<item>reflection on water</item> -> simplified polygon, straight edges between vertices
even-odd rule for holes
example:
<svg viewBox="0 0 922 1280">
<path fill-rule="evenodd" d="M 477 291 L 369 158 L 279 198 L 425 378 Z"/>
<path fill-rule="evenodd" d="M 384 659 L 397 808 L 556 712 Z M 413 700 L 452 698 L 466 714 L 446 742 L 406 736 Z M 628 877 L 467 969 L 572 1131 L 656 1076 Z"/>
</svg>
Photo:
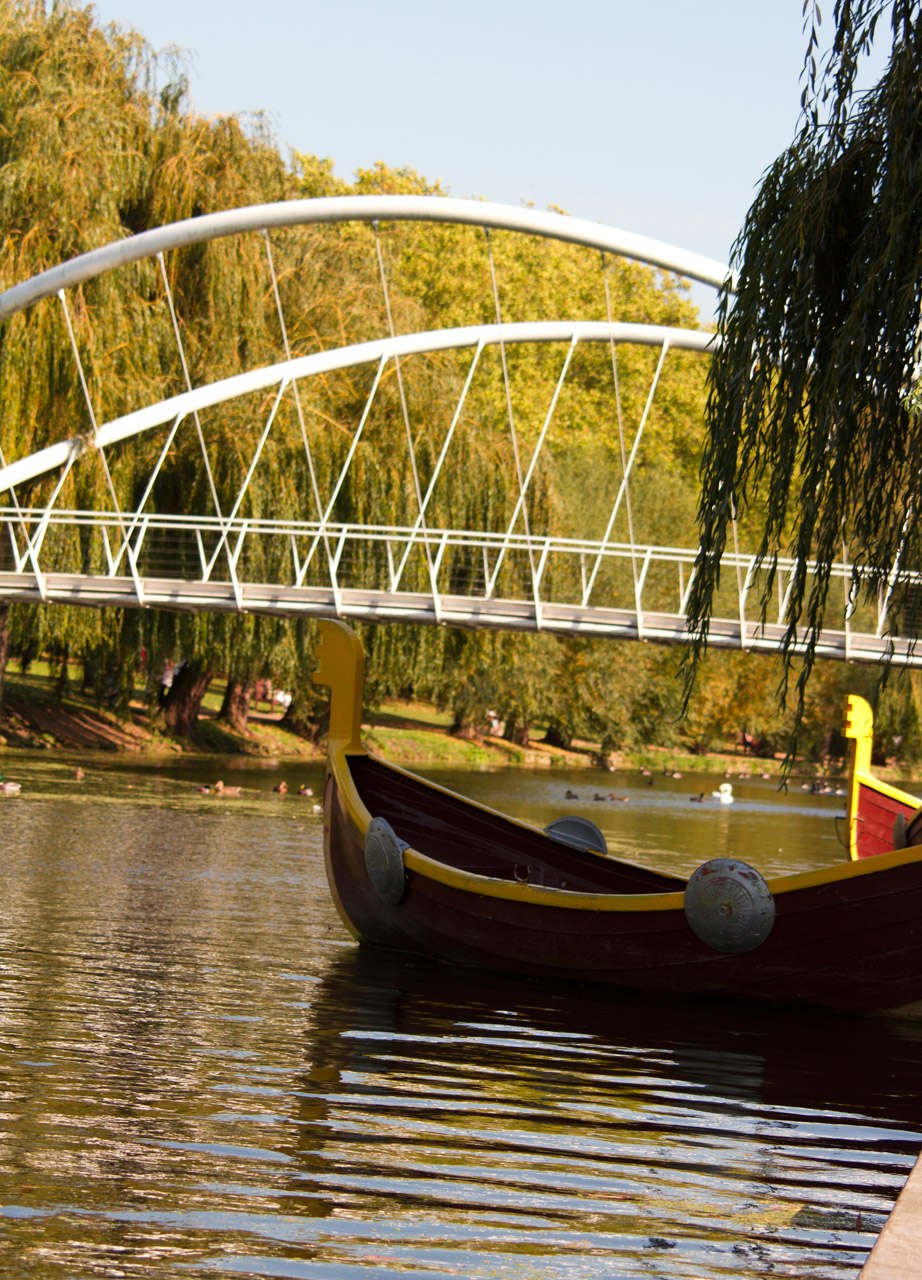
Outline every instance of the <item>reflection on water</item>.
<svg viewBox="0 0 922 1280">
<path fill-rule="evenodd" d="M 523 982 L 356 948 L 329 903 L 322 868 L 320 821 L 308 803 L 271 793 L 279 772 L 244 768 L 232 778 L 246 788 L 239 801 L 197 796 L 193 787 L 227 762 L 147 770 L 94 767 L 79 788 L 64 765 L 23 763 L 24 796 L 0 804 L 0 851 L 5 871 L 0 920 L 0 1274 L 43 1278 L 239 1274 L 327 1279 L 374 1275 L 496 1277 L 855 1277 L 921 1145 L 922 1029 L 915 1025 L 634 998 L 608 990 Z M 692 864 L 743 838 L 790 868 L 839 858 L 831 820 L 839 803 L 740 783 L 731 813 L 686 813 L 694 780 L 643 787 L 604 774 L 604 791 L 634 789 L 627 804 L 566 805 L 562 792 L 596 787 L 596 780 L 517 771 L 463 776 L 479 799 L 544 820 L 581 808 L 639 857 L 668 846 Z M 290 773 L 319 790 L 317 768 Z"/>
</svg>

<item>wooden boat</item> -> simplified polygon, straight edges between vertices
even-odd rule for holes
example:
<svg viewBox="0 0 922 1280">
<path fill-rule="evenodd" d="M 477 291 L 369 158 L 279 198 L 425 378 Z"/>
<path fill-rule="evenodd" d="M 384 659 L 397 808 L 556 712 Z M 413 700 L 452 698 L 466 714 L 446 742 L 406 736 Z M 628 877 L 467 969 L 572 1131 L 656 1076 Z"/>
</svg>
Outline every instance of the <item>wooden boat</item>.
<svg viewBox="0 0 922 1280">
<path fill-rule="evenodd" d="M 873 738 L 873 714 L 868 702 L 855 695 L 849 695 L 847 703 L 846 736 L 854 740 L 848 796 L 848 845 L 850 857 L 854 860 L 877 856 L 890 850 L 922 844 L 922 799 L 878 779 L 870 772 Z"/>
<path fill-rule="evenodd" d="M 808 872 L 764 880 L 757 870 L 736 859 L 716 859 L 700 868 L 687 880 L 608 857 L 602 835 L 587 820 L 567 819 L 544 830 L 493 811 L 369 754 L 359 741 L 365 659 L 357 636 L 342 623 L 324 622 L 315 681 L 331 689 L 329 761 L 324 798 L 326 870 L 334 902 L 348 930 L 361 942 L 434 957 L 449 962 L 533 977 L 565 978 L 654 993 L 686 994 L 867 1012 L 889 1010 L 922 1015 L 922 847 L 897 848 Z"/>
</svg>

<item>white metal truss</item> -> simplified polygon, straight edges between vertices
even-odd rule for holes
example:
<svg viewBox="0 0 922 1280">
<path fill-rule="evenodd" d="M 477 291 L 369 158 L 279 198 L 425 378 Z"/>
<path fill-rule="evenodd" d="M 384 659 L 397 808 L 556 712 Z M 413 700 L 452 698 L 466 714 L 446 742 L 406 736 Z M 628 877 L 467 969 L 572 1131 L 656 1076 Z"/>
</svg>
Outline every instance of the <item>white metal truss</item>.
<svg viewBox="0 0 922 1280">
<path fill-rule="evenodd" d="M 0 321 L 46 298 L 60 298 L 90 426 L 25 457 L 13 458 L 0 446 L 0 537 L 7 538 L 11 554 L 0 559 L 0 599 L 91 605 L 248 612 L 585 634 L 668 643 L 687 642 L 686 613 L 699 549 L 653 545 L 639 538 L 630 485 L 641 459 L 658 385 L 672 351 L 710 352 L 716 339 L 709 331 L 616 322 L 612 317 L 607 264 L 611 255 L 630 257 L 718 287 L 734 285 L 724 265 L 651 240 L 554 213 L 438 197 L 369 196 L 286 202 L 207 215 L 134 236 L 81 256 L 0 293 Z M 146 258 L 156 258 L 185 385 L 181 393 L 98 423 L 68 305 L 67 291 L 97 275 Z M 247 233 L 262 235 L 284 360 L 205 385 L 192 382 L 164 255 L 192 244 Z M 270 239 L 273 229 L 358 220 L 375 224 L 374 240 L 388 333 L 360 344 L 309 354 L 292 354 Z M 559 406 L 576 351 L 584 344 L 609 345 L 612 404 L 610 435 L 620 458 L 620 475 L 612 478 L 613 500 L 601 539 L 537 533 L 532 511 L 539 467 L 555 443 Z M 484 231 L 495 323 L 409 334 L 397 333 L 377 222 L 407 221 L 464 224 Z M 498 349 L 515 473 L 508 510 L 493 530 L 441 528 L 434 515 L 436 487 L 444 476 L 473 385 L 491 348 Z M 503 321 L 491 229 L 543 236 L 600 253 L 606 320 Z M 383 381 L 394 373 L 413 493 L 405 524 L 343 524 L 333 514 L 372 427 Z M 922 666 L 914 640 L 885 634 L 903 594 L 922 597 L 922 577 L 893 564 L 874 611 L 866 602 L 871 575 L 849 563 L 844 545 L 842 562 L 832 573 L 843 600 L 842 618 L 817 638 L 818 656 Z M 737 588 L 720 599 L 724 615 L 710 624 L 709 643 L 719 648 L 775 651 L 791 639 L 790 596 L 799 565 L 782 559 L 774 566 L 779 594 L 776 619 L 752 615 L 750 600 L 761 600 L 765 569 L 739 548 L 734 521 L 734 551 L 723 556 L 722 567 Z M 308 379 L 366 366 L 370 390 L 336 472 L 320 482 L 300 392 Z M 292 398 L 304 453 L 292 462 L 308 470 L 310 508 L 293 520 L 258 519 L 245 514 L 252 482 L 287 397 Z M 410 411 L 402 370 L 414 357 L 466 351 L 471 356 L 444 438 L 432 450 L 428 481 L 417 463 L 420 430 Z M 237 490 L 221 504 L 200 415 L 246 397 L 262 405 Z M 214 511 L 163 514 L 152 505 L 157 483 L 182 432 L 196 434 Z M 560 363 L 537 422 L 521 433 L 513 406 L 507 348 L 550 343 L 561 345 Z M 156 431 L 156 458 L 133 511 L 121 506 L 105 451 Z M 624 421 L 617 350 L 626 343 L 655 349 L 638 422 Z M 101 465 L 113 510 L 88 512 L 58 506 L 74 467 Z M 99 572 L 63 572 L 56 549 L 77 539 Z M 15 490 L 47 476 L 45 505 L 32 510 Z M 274 564 L 276 581 L 251 582 L 247 563 Z M 795 648 L 809 638 L 797 631 Z"/>
<path fill-rule="evenodd" d="M 58 265 L 0 294 L 0 320 L 62 289 L 70 288 L 107 271 L 166 252 L 226 236 L 301 225 L 364 221 L 417 221 L 493 228 L 546 237 L 634 259 L 719 288 L 732 278 L 728 268 L 715 260 L 642 236 L 553 212 L 448 197 L 378 195 L 334 197 L 280 202 L 223 211 L 192 218 L 122 239 Z"/>
<path fill-rule="evenodd" d="M 576 321 L 551 321 L 472 326 L 385 338 L 288 360 L 200 387 L 132 412 L 96 428 L 95 447 L 108 446 L 245 395 L 278 388 L 280 384 L 371 363 L 385 362 L 413 355 L 485 347 L 499 344 L 597 342 L 633 343 L 693 351 L 708 352 L 715 338 L 712 333 L 653 325 Z M 69 463 L 94 444 L 77 435 L 0 468 L 0 494 Z"/>
</svg>

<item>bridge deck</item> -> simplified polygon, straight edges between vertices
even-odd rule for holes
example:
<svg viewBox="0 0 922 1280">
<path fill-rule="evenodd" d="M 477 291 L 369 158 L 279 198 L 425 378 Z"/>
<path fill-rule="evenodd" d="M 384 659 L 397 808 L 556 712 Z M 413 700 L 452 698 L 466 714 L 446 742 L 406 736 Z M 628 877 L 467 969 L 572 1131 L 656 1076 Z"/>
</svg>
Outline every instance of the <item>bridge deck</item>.
<svg viewBox="0 0 922 1280">
<path fill-rule="evenodd" d="M 62 603 L 95 607 L 149 607 L 178 611 L 242 612 L 293 616 L 338 617 L 346 620 L 381 623 L 390 622 L 594 636 L 680 645 L 689 639 L 683 614 L 521 600 L 382 590 L 140 577 L 51 573 L 41 575 L 0 571 L 0 598 L 31 602 Z M 892 651 L 892 660 L 901 666 L 922 666 L 922 652 L 913 640 L 829 629 L 821 633 L 816 648 L 817 656 L 873 664 Z M 745 622 L 738 619 L 712 619 L 708 644 L 720 649 L 742 649 L 752 652 L 778 652 L 786 629 L 780 624 Z"/>
</svg>

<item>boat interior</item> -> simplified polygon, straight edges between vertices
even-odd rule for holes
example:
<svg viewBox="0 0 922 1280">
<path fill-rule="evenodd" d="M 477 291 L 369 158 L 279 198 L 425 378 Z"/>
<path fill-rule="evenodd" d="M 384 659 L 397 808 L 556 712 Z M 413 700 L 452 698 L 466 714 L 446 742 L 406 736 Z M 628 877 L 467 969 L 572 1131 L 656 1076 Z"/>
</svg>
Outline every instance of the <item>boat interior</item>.
<svg viewBox="0 0 922 1280">
<path fill-rule="evenodd" d="M 459 871 L 547 888 L 623 894 L 673 893 L 684 889 L 686 880 L 625 862 L 599 853 L 579 850 L 371 757 L 350 754 L 347 758 L 356 789 L 372 816 L 385 818 L 398 837 L 419 853 Z"/>
</svg>

